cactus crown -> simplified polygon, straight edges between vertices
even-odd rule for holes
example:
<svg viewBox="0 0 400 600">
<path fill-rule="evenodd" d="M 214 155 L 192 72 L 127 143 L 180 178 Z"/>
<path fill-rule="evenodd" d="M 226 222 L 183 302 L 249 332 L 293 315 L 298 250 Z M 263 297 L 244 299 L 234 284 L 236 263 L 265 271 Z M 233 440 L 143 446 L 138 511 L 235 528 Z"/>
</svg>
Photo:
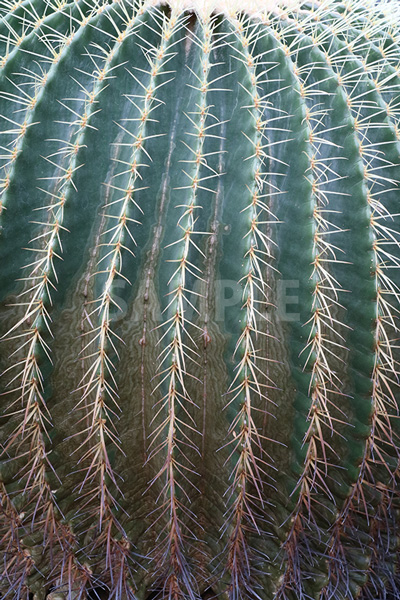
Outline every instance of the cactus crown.
<svg viewBox="0 0 400 600">
<path fill-rule="evenodd" d="M 394 0 L 248 1 L 172 1 L 166 4 L 128 0 L 3 0 L 0 9 L 0 220 L 1 452 L 0 475 L 0 592 L 5 599 L 83 598 L 196 600 L 218 597 L 234 600 L 392 600 L 399 597 L 399 462 L 400 126 L 400 8 Z"/>
</svg>

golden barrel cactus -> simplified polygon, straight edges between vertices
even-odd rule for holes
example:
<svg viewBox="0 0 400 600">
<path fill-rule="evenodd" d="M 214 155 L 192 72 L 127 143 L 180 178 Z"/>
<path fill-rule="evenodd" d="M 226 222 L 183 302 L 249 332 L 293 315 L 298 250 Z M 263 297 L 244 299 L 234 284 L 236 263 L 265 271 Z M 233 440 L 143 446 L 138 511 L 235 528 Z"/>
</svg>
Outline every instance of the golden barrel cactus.
<svg viewBox="0 0 400 600">
<path fill-rule="evenodd" d="M 3 0 L 0 5 L 1 260 L 0 589 L 1 599 L 226 600 L 394 600 L 400 597 L 399 401 L 400 183 L 400 12 L 396 1 L 352 0 L 158 3 L 135 0 Z"/>
</svg>

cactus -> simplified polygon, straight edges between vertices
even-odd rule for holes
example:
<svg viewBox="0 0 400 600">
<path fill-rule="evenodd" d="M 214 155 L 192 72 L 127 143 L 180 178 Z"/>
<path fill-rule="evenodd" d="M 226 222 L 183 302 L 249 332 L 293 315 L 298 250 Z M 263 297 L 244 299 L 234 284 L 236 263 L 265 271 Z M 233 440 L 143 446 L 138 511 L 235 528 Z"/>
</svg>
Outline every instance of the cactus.
<svg viewBox="0 0 400 600">
<path fill-rule="evenodd" d="M 229 600 L 393 600 L 400 597 L 399 397 L 400 189 L 400 12 L 396 1 L 346 0 L 216 3 L 209 2 L 161 4 L 136 0 L 4 0 L 0 6 L 1 232 L 1 335 L 0 594 L 5 599 L 197 600 L 220 597 Z"/>
</svg>

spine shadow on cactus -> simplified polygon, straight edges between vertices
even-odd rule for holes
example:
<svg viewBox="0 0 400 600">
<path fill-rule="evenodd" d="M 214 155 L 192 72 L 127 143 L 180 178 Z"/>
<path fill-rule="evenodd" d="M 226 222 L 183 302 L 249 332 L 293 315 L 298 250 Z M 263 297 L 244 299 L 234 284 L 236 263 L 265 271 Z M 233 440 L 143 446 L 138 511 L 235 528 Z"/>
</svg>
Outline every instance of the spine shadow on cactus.
<svg viewBox="0 0 400 600">
<path fill-rule="evenodd" d="M 203 5 L 196 13 L 139 2 L 79 0 L 71 2 L 4 2 L 0 24 L 1 210 L 1 380 L 0 549 L 1 555 L 0 593 L 6 598 L 137 598 L 260 600 L 382 600 L 399 595 L 399 472 L 398 377 L 400 114 L 399 35 L 382 10 L 371 2 L 324 0 L 317 6 L 261 11 L 256 18 L 242 13 L 209 14 Z M 293 289 L 292 303 L 282 290 Z"/>
</svg>

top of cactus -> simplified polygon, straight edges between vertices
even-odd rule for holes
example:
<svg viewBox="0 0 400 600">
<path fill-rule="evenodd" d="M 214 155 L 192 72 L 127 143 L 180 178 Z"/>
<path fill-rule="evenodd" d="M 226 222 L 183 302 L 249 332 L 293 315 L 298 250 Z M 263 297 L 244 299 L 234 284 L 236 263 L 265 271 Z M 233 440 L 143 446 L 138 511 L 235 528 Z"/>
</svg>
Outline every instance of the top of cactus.
<svg viewBox="0 0 400 600">
<path fill-rule="evenodd" d="M 260 15 L 267 12 L 279 12 L 286 9 L 296 10 L 302 7 L 305 3 L 317 7 L 329 9 L 338 0 L 226 0 L 144 0 L 144 5 L 150 5 L 167 4 L 173 8 L 180 10 L 193 10 L 200 14 L 222 13 L 229 14 L 243 11 L 252 15 Z M 348 4 L 356 6 L 359 5 L 372 10 L 378 6 L 381 13 L 385 13 L 390 20 L 398 22 L 400 13 L 400 3 L 396 0 L 348 0 Z"/>
<path fill-rule="evenodd" d="M 255 14 L 267 11 L 273 11 L 286 8 L 296 8 L 303 4 L 305 0 L 246 0 L 244 3 L 244 0 L 161 0 L 163 3 L 182 10 L 193 10 L 197 12 L 210 14 L 212 12 L 230 13 L 244 10 L 250 14 Z M 149 4 L 159 4 L 160 0 L 150 0 Z M 311 0 L 315 4 L 319 4 L 318 0 Z"/>
</svg>

